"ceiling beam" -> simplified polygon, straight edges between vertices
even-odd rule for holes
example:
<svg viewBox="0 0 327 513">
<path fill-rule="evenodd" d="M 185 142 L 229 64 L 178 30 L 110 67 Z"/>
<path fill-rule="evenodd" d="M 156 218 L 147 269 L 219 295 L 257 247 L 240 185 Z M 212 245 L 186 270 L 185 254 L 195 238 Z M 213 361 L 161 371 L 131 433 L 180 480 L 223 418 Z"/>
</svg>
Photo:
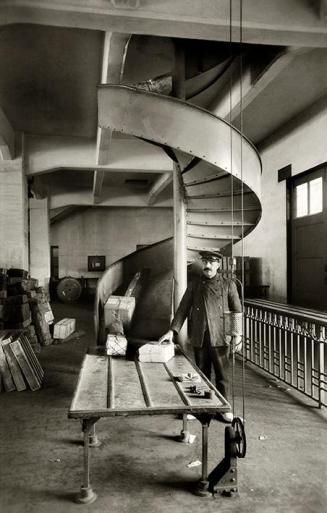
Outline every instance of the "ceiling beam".
<svg viewBox="0 0 327 513">
<path fill-rule="evenodd" d="M 10 160 L 14 159 L 15 155 L 15 134 L 13 129 L 2 108 L 0 106 L 0 152 L 2 160 Z"/>
<path fill-rule="evenodd" d="M 149 205 L 153 205 L 155 203 L 156 199 L 161 192 L 171 183 L 173 178 L 173 174 L 171 172 L 167 172 L 158 177 L 153 184 L 148 194 L 148 203 Z"/>
<path fill-rule="evenodd" d="M 100 202 L 101 198 L 101 194 L 104 178 L 104 171 L 102 170 L 94 170 L 93 177 L 93 188 L 92 192 L 93 196 L 93 203 L 95 204 Z"/>
<path fill-rule="evenodd" d="M 149 207 L 148 202 L 148 192 L 140 192 L 136 194 L 125 187 L 107 187 L 103 186 L 101 201 L 97 205 L 102 207 Z M 70 187 L 66 186 L 65 187 L 56 185 L 51 187 L 51 193 L 49 197 L 50 205 L 51 209 L 75 205 L 84 206 L 94 206 L 93 199 L 93 195 L 90 189 Z M 158 208 L 163 207 L 168 208 L 172 208 L 172 200 L 171 196 L 166 198 L 162 198 L 155 203 L 151 208 Z"/>
<path fill-rule="evenodd" d="M 323 20 L 325 20 L 327 16 L 327 0 L 320 0 L 320 18 Z"/>
<path fill-rule="evenodd" d="M 131 35 L 115 33 L 105 32 L 104 40 L 102 64 L 101 84 L 119 84 L 122 78 L 128 46 Z M 112 136 L 112 130 L 108 128 L 102 128 L 98 127 L 97 133 L 96 154 L 96 165 L 105 165 L 109 163 L 110 148 Z M 98 203 L 101 197 L 101 193 L 104 177 L 104 172 L 100 170 L 95 169 L 93 183 L 93 198 L 94 204 Z"/>
<path fill-rule="evenodd" d="M 74 213 L 79 212 L 85 209 L 85 207 L 75 206 L 69 206 L 65 207 L 61 207 L 56 209 L 50 210 L 49 214 L 50 220 L 50 224 L 53 224 L 59 221 L 61 221 L 72 215 Z"/>
<path fill-rule="evenodd" d="M 219 87 L 219 94 L 210 105 L 209 110 L 229 122 L 235 121 L 240 115 L 241 111 L 245 110 L 258 96 L 264 92 L 265 88 L 283 72 L 297 56 L 312 51 L 312 48 L 288 48 L 277 55 L 271 63 L 254 79 L 252 77 L 252 72 L 249 66 L 243 68 L 241 75 L 240 71 L 242 68 L 241 57 L 236 58 L 231 64 L 222 77 L 218 80 L 217 84 Z"/>
<path fill-rule="evenodd" d="M 257 78 L 254 83 L 250 85 L 248 84 L 246 88 L 242 88 L 242 96 L 237 103 L 232 106 L 232 110 L 225 119 L 230 120 L 232 123 L 240 114 L 241 110 L 245 109 L 264 91 L 267 86 L 281 74 L 284 69 L 288 67 L 295 58 L 300 55 L 312 50 L 309 48 L 287 48 L 283 53 L 278 55 L 271 64 L 269 64 Z"/>
<path fill-rule="evenodd" d="M 230 0 L 206 0 L 204 9 L 203 3 L 198 0 L 188 0 L 186 9 L 184 0 L 167 0 L 163 3 L 156 0 L 139 1 L 135 0 L 121 1 L 117 0 L 92 2 L 88 0 L 71 1 L 65 0 L 1 0 L 0 11 L 0 24 L 27 23 L 107 31 L 109 27 L 114 32 L 209 40 L 224 41 L 239 41 L 240 32 L 239 11 L 239 0 L 233 2 L 233 24 L 230 32 Z M 327 29 L 324 16 L 317 14 L 317 9 L 312 1 L 286 0 L 249 0 L 243 2 L 242 25 L 242 39 L 244 43 L 295 46 L 327 47 Z M 321 13 L 325 12 L 325 0 L 316 3 Z"/>
<path fill-rule="evenodd" d="M 252 84 L 251 77 L 251 70 L 249 66 L 243 67 L 241 61 L 242 57 L 237 55 L 230 63 L 225 71 L 214 84 L 215 90 L 218 92 L 209 106 L 209 110 L 213 113 L 225 119 L 229 119 L 230 112 L 235 106 L 239 104 L 240 98 L 240 79 L 242 82 L 242 87 L 243 95 L 250 89 Z M 239 74 L 242 67 L 242 75 Z"/>
<path fill-rule="evenodd" d="M 53 172 L 61 169 L 84 170 L 88 171 L 96 169 L 112 172 L 130 172 L 155 173 L 172 172 L 172 162 L 161 149 L 153 145 L 135 138 L 120 138 L 112 137 L 110 148 L 111 155 L 110 163 L 106 165 L 95 165 L 95 155 L 96 151 L 95 140 L 81 137 L 55 136 L 25 136 L 26 175 L 31 176 Z"/>
</svg>

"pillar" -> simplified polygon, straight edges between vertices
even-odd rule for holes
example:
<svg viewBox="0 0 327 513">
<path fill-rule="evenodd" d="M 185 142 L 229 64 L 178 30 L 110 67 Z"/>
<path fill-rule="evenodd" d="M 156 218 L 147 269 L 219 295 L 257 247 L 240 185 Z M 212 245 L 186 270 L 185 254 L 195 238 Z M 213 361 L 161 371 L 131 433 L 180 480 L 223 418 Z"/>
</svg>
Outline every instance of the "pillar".
<svg viewBox="0 0 327 513">
<path fill-rule="evenodd" d="M 175 163 L 173 177 L 173 192 L 174 214 L 174 305 L 176 309 L 187 287 L 187 258 L 186 235 L 186 207 L 184 199 L 184 193 L 179 166 Z M 186 321 L 178 336 L 178 342 L 182 345 L 186 342 L 187 336 L 187 325 Z"/>
<path fill-rule="evenodd" d="M 38 279 L 40 286 L 45 287 L 47 292 L 49 288 L 50 274 L 50 238 L 49 211 L 48 198 L 41 199 L 31 198 L 29 201 L 30 247 L 30 273 L 31 277 Z"/>
<path fill-rule="evenodd" d="M 173 183 L 174 224 L 174 305 L 175 311 L 187 287 L 187 257 L 186 234 L 186 206 L 184 196 L 184 190 L 182 180 L 180 166 L 176 163 L 174 164 Z M 175 54 L 175 58 L 172 89 L 172 95 L 180 99 L 185 100 L 185 55 L 183 45 L 179 40 L 174 40 Z M 187 322 L 185 322 L 178 336 L 178 342 L 183 346 L 187 339 Z"/>
<path fill-rule="evenodd" d="M 2 160 L 0 157 L 0 267 L 5 268 L 9 268 L 13 267 L 29 270 L 28 241 L 28 202 L 27 183 L 23 166 L 23 161 L 21 155 L 11 160 Z"/>
</svg>

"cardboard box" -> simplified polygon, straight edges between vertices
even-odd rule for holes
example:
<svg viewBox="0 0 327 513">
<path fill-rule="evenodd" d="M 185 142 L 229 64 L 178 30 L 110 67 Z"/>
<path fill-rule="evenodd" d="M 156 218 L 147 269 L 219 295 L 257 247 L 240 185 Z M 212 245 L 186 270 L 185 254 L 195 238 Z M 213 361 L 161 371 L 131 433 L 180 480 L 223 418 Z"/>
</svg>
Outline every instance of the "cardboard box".
<svg viewBox="0 0 327 513">
<path fill-rule="evenodd" d="M 104 307 L 105 327 L 109 327 L 112 323 L 118 320 L 122 321 L 124 328 L 129 328 L 134 313 L 135 307 L 135 297 L 115 296 L 110 296 Z"/>
<path fill-rule="evenodd" d="M 166 362 L 175 356 L 175 348 L 174 344 L 170 343 L 168 344 L 148 343 L 139 348 L 138 352 L 139 356 L 138 358 L 140 362 L 147 362 L 164 363 Z"/>
<path fill-rule="evenodd" d="M 64 339 L 66 338 L 75 331 L 76 321 L 75 319 L 71 318 L 64 318 L 54 325 L 54 332 L 53 337 L 59 339 Z"/>
</svg>

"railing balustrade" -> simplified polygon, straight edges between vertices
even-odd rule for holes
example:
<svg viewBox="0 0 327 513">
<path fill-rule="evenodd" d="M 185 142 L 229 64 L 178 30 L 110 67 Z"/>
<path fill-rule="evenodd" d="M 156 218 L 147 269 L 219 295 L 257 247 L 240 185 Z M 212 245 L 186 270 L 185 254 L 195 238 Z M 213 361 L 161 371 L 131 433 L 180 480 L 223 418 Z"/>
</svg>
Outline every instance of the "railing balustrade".
<svg viewBox="0 0 327 513">
<path fill-rule="evenodd" d="M 263 300 L 245 300 L 244 309 L 244 339 L 245 345 L 244 354 L 246 361 L 250 362 L 309 397 L 318 403 L 319 407 L 326 406 L 327 378 L 327 314 Z"/>
</svg>

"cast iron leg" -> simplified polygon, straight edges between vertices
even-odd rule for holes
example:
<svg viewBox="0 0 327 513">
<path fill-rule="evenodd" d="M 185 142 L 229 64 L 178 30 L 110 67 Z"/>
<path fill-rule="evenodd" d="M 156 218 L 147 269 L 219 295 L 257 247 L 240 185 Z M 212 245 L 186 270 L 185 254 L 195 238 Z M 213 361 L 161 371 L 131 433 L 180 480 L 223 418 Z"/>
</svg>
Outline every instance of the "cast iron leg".
<svg viewBox="0 0 327 513">
<path fill-rule="evenodd" d="M 99 418 L 92 418 L 90 419 L 83 419 L 84 445 L 84 469 L 83 484 L 81 488 L 80 494 L 76 498 L 76 502 L 83 504 L 89 504 L 95 501 L 98 496 L 94 493 L 90 484 L 90 469 L 89 446 L 89 442 L 90 432 L 98 419 Z"/>
<path fill-rule="evenodd" d="M 98 447 L 101 445 L 101 441 L 98 438 L 96 434 L 95 427 L 95 423 L 91 428 L 89 435 L 89 447 Z"/>
<path fill-rule="evenodd" d="M 206 423 L 202 423 L 202 481 L 207 481 L 208 473 L 208 431 L 209 423 L 205 422 Z"/>
<path fill-rule="evenodd" d="M 211 418 L 211 415 L 202 415 L 198 417 L 202 425 L 202 473 L 201 480 L 198 482 L 194 492 L 197 495 L 203 497 L 210 497 L 211 495 L 208 490 L 209 483 L 208 480 L 208 430 Z"/>
<path fill-rule="evenodd" d="M 184 443 L 188 443 L 190 435 L 190 433 L 188 429 L 188 425 L 187 414 L 183 414 L 183 426 L 182 430 L 180 434 L 180 441 Z"/>
</svg>

